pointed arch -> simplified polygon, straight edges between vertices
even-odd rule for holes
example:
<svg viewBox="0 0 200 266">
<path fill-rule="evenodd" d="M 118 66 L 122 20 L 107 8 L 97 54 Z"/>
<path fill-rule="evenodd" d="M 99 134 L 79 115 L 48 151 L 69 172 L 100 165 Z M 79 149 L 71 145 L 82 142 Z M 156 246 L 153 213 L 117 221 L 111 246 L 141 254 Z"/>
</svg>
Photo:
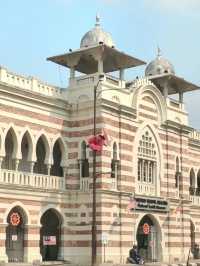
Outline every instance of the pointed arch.
<svg viewBox="0 0 200 266">
<path fill-rule="evenodd" d="M 111 157 L 112 155 L 111 160 L 111 177 L 116 179 L 115 182 L 117 182 L 118 170 L 119 157 L 119 153 L 118 146 L 116 141 L 115 140 L 112 144 L 112 149 L 111 154 L 112 152 Z M 115 186 L 116 188 L 116 183 Z"/>
<path fill-rule="evenodd" d="M 181 175 L 180 171 L 181 173 L 180 168 L 180 160 L 178 156 L 176 157 L 175 172 L 175 188 L 179 189 L 180 181 L 180 176 Z"/>
<path fill-rule="evenodd" d="M 5 143 L 4 140 L 4 136 L 1 126 L 0 129 L 0 154 L 2 157 L 5 156 L 5 146 L 2 144 Z"/>
<path fill-rule="evenodd" d="M 45 211 L 42 215 L 40 219 L 41 226 L 40 235 L 40 253 L 42 256 L 42 260 L 45 261 L 53 261 L 58 260 L 59 256 L 59 254 L 61 254 L 63 239 L 63 235 L 62 237 L 61 230 L 63 221 L 61 213 L 57 211 L 57 210 L 53 208 L 49 208 L 49 209 Z M 47 243 L 49 241 L 54 242 L 54 245 L 45 245 L 44 242 L 44 238 Z"/>
<path fill-rule="evenodd" d="M 38 139 L 37 139 L 35 152 L 36 154 L 36 161 L 34 167 L 34 172 L 37 173 L 43 174 L 47 174 L 47 166 L 48 164 L 52 164 L 52 161 L 50 157 L 50 146 L 49 141 L 45 134 L 42 133 Z"/>
<path fill-rule="evenodd" d="M 154 128 L 150 123 L 144 122 L 137 132 L 135 138 L 133 154 L 137 154 L 137 160 L 132 161 L 134 165 L 133 170 L 133 175 L 135 176 L 136 192 L 142 194 L 154 195 L 160 196 L 160 184 L 162 177 L 163 157 L 162 153 L 162 149 L 160 139 L 158 133 L 154 129 Z M 147 147 L 143 145 L 149 146 Z"/>
<path fill-rule="evenodd" d="M 60 135 L 56 137 L 54 141 L 52 146 L 54 147 L 55 143 L 58 142 L 62 155 L 61 158 L 61 166 L 63 167 L 67 167 L 67 146 L 62 136 Z"/>
<path fill-rule="evenodd" d="M 14 201 L 14 202 L 10 204 L 5 213 L 4 218 L 4 224 L 8 223 L 7 222 L 7 218 L 9 214 L 13 208 L 18 207 L 22 210 L 23 210 L 26 223 L 27 224 L 31 223 L 30 222 L 30 216 L 29 212 L 24 204 L 19 201 Z"/>
<path fill-rule="evenodd" d="M 21 158 L 22 158 L 19 164 L 19 170 L 22 171 L 26 171 L 30 172 L 30 162 L 32 161 L 33 155 L 33 140 L 31 135 L 28 130 L 26 130 L 21 137 Z"/>
<path fill-rule="evenodd" d="M 148 252 L 142 256 L 145 260 L 154 261 L 162 261 L 163 255 L 162 253 L 163 249 L 163 237 L 161 227 L 161 225 L 158 218 L 154 215 L 147 213 L 149 214 L 140 215 L 137 220 L 136 225 L 136 232 L 133 233 L 136 234 L 136 238 L 137 244 L 139 251 L 139 253 L 142 252 L 142 249 L 146 248 L 147 241 L 146 241 L 150 234 L 153 241 L 152 245 L 152 249 L 146 250 Z M 145 223 L 149 225 L 150 230 L 149 235 L 145 235 L 143 232 L 143 226 Z"/>
<path fill-rule="evenodd" d="M 197 195 L 200 195 L 200 168 L 197 173 L 197 187 L 196 191 Z"/>
<path fill-rule="evenodd" d="M 80 178 L 84 178 L 89 177 L 89 155 L 87 145 L 85 140 L 82 140 L 80 144 L 80 155 L 79 164 Z M 80 182 L 81 184 L 81 181 Z"/>
<path fill-rule="evenodd" d="M 142 85 L 142 82 L 139 86 L 133 90 L 132 101 L 132 107 L 138 111 L 139 109 L 140 99 L 144 94 L 149 96 L 156 105 L 158 109 L 158 113 L 160 114 L 160 121 L 158 122 L 163 123 L 167 118 L 167 114 L 166 109 L 167 109 L 165 100 L 164 99 L 161 93 L 155 85 L 148 80 L 145 80 Z"/>
<path fill-rule="evenodd" d="M 190 173 L 190 185 L 189 189 L 190 195 L 194 195 L 195 194 L 196 180 L 195 173 L 193 168 L 191 168 Z"/>
<path fill-rule="evenodd" d="M 6 131 L 5 135 L 4 146 L 5 156 L 2 162 L 2 168 L 11 170 L 15 170 L 15 159 L 19 159 L 21 158 L 19 155 L 19 149 L 18 138 L 16 132 L 12 126 Z"/>
<path fill-rule="evenodd" d="M 27 231 L 26 224 L 28 224 L 27 217 L 27 216 L 24 210 L 21 206 L 17 205 L 11 208 L 6 218 L 6 224 L 7 222 L 6 232 L 6 253 L 8 257 L 8 262 L 13 262 L 13 258 L 18 262 L 24 262 L 24 259 L 26 255 L 25 253 L 27 252 L 25 248 L 24 247 L 24 241 L 27 237 Z M 13 241 L 13 235 L 15 236 L 15 240 L 17 240 L 18 241 Z"/>
<path fill-rule="evenodd" d="M 66 167 L 67 163 L 67 153 L 66 146 L 62 138 L 60 137 L 58 137 L 54 142 L 52 152 L 53 159 L 53 163 L 51 169 L 51 175 L 59 176 L 63 176 L 63 168 L 61 167 Z"/>
</svg>

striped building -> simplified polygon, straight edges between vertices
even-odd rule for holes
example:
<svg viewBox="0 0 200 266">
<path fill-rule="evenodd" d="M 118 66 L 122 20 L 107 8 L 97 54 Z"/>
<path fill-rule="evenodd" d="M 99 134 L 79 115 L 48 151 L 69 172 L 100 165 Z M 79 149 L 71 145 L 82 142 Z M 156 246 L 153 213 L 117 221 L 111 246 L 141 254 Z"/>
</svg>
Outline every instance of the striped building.
<svg viewBox="0 0 200 266">
<path fill-rule="evenodd" d="M 147 65 L 144 78 L 137 78 L 128 82 L 124 78 L 124 70 L 144 64 L 143 61 L 117 50 L 110 35 L 102 30 L 97 16 L 95 27 L 84 35 L 79 49 L 65 54 L 48 58 L 51 61 L 69 68 L 70 72 L 68 89 L 64 89 L 49 85 L 34 78 L 17 75 L 4 68 L 0 68 L 0 261 L 21 262 L 66 260 L 73 263 L 86 264 L 91 262 L 92 225 L 94 221 L 93 194 L 93 152 L 88 146 L 88 139 L 93 135 L 94 121 L 94 88 L 96 92 L 96 134 L 106 134 L 107 142 L 102 151 L 96 152 L 96 206 L 95 210 L 96 228 L 97 263 L 107 262 L 125 263 L 131 247 L 136 243 L 140 253 L 147 261 L 177 262 L 186 260 L 189 250 L 194 254 L 196 245 L 200 240 L 200 133 L 188 126 L 188 115 L 183 104 L 183 94 L 188 91 L 197 90 L 197 86 L 175 75 L 173 66 L 158 53 L 156 59 Z M 109 73 L 119 71 L 119 77 L 114 77 Z M 171 99 L 169 95 L 177 95 L 178 100 Z M 76 71 L 83 74 L 76 77 Z"/>
</svg>

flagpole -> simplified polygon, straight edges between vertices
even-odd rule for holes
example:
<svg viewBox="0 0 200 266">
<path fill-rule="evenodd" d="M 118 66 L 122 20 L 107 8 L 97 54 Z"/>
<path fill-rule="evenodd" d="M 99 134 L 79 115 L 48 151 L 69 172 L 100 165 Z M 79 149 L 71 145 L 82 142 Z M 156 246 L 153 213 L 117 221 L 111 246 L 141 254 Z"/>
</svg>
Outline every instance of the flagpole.
<svg viewBox="0 0 200 266">
<path fill-rule="evenodd" d="M 92 257 L 91 261 L 92 261 L 91 265 L 94 266 L 95 266 L 96 262 L 97 252 L 96 237 L 97 233 L 96 226 L 96 151 L 97 150 L 93 149 L 93 188 L 92 193 L 93 197 L 92 208 Z M 97 94 L 97 90 L 100 82 L 103 80 L 104 76 L 105 75 L 99 75 L 99 79 L 97 83 L 94 87 L 94 94 L 93 117 L 93 131 L 94 139 L 96 136 L 96 112 Z"/>
</svg>

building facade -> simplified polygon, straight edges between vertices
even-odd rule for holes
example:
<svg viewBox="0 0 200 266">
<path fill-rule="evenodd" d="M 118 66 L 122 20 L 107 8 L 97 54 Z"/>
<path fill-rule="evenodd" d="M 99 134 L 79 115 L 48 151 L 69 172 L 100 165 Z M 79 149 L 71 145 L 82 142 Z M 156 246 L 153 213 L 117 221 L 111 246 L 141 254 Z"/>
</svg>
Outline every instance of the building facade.
<svg viewBox="0 0 200 266">
<path fill-rule="evenodd" d="M 172 65 L 158 53 L 157 57 L 146 68 L 145 77 L 128 81 L 124 80 L 124 69 L 144 64 L 143 61 L 121 52 L 115 48 L 111 36 L 102 29 L 97 16 L 96 26 L 82 37 L 80 49 L 48 59 L 71 69 L 68 88 L 64 89 L 49 85 L 34 78 L 29 78 L 12 73 L 4 68 L 0 69 L 0 225 L 0 260 L 12 262 L 31 262 L 35 260 L 66 260 L 74 263 L 85 264 L 91 262 L 91 237 L 93 189 L 93 152 L 88 146 L 88 139 L 93 135 L 94 121 L 94 108 L 96 109 L 96 126 L 97 134 L 107 134 L 107 145 L 96 155 L 96 227 L 97 263 L 108 262 L 125 263 L 132 245 L 137 244 L 139 251 L 146 261 L 178 262 L 186 260 L 189 250 L 194 253 L 195 244 L 200 244 L 200 132 L 188 126 L 188 115 L 183 104 L 183 94 L 188 91 L 197 90 L 197 86 L 177 76 Z M 119 71 L 119 77 L 109 75 L 115 71 Z M 169 95 L 178 95 L 178 100 L 171 99 Z M 96 90 L 96 103 L 94 107 L 94 87 Z M 76 76 L 76 71 L 83 73 Z"/>
</svg>

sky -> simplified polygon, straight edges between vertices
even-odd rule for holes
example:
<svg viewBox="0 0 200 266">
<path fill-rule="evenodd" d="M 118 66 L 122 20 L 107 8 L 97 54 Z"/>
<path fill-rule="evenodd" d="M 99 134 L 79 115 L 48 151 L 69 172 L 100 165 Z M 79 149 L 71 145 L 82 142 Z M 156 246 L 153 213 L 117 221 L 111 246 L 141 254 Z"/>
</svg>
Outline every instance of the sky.
<svg viewBox="0 0 200 266">
<path fill-rule="evenodd" d="M 46 58 L 52 56 L 68 52 L 69 48 L 74 49 L 79 48 L 82 36 L 89 30 L 94 27 L 96 14 L 99 13 L 101 18 L 101 24 L 105 31 L 111 33 L 114 43 L 118 49 L 143 60 L 148 63 L 156 57 L 158 45 L 160 47 L 163 57 L 167 58 L 174 66 L 177 75 L 183 77 L 187 80 L 200 86 L 200 55 L 199 51 L 200 45 L 200 0 L 27 0 L 7 0 L 1 2 L 0 10 L 1 16 L 0 53 L 0 65 L 15 73 L 36 77 L 48 83 L 62 87 L 67 87 L 68 70 L 53 63 L 46 60 Z M 185 94 L 184 99 L 189 116 L 190 126 L 200 129 L 200 91 L 190 92 Z M 144 76 L 144 67 L 137 68 L 126 72 L 126 79 L 131 80 L 137 76 Z"/>
</svg>

